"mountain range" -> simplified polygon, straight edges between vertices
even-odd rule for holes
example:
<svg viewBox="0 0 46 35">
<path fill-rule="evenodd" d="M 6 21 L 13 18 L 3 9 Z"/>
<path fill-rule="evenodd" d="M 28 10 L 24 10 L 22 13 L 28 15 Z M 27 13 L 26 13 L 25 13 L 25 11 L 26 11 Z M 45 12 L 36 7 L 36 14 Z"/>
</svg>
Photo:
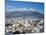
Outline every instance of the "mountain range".
<svg viewBox="0 0 46 35">
<path fill-rule="evenodd" d="M 32 10 L 28 11 L 17 11 L 9 12 L 5 12 L 5 17 L 8 18 L 13 17 L 17 17 L 28 16 L 26 17 L 31 16 L 39 18 L 43 18 L 44 16 L 45 15 L 36 11 L 30 11 Z"/>
</svg>

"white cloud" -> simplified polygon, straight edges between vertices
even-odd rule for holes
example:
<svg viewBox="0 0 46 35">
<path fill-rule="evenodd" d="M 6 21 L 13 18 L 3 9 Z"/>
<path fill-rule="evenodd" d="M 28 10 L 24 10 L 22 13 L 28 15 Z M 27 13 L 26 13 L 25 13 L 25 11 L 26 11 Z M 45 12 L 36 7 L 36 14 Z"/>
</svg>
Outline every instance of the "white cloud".
<svg viewBox="0 0 46 35">
<path fill-rule="evenodd" d="M 11 6 L 8 6 L 7 4 L 6 8 L 6 12 L 11 12 L 15 11 L 15 8 Z"/>
</svg>

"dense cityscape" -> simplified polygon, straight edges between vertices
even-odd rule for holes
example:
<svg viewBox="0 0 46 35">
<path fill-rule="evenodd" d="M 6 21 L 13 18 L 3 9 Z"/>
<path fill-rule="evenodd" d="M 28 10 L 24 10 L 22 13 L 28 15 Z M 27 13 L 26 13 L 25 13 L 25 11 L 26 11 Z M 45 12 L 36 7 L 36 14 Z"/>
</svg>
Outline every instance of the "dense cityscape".
<svg viewBox="0 0 46 35">
<path fill-rule="evenodd" d="M 6 25 L 5 29 L 6 27 L 6 32 L 13 33 L 11 34 L 16 34 L 29 33 L 35 33 L 33 32 L 37 33 L 40 32 L 44 32 L 43 28 L 44 30 L 44 22 L 43 18 L 39 19 L 40 18 L 28 17 L 18 17 L 16 18 L 6 18 L 5 22 L 6 20 L 5 27 Z"/>
</svg>

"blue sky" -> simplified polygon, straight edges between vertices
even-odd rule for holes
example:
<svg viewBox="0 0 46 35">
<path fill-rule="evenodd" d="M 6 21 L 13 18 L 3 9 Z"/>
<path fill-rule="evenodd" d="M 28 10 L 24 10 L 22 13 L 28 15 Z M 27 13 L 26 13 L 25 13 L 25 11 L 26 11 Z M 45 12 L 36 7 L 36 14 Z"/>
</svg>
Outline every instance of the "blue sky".
<svg viewBox="0 0 46 35">
<path fill-rule="evenodd" d="M 6 0 L 6 4 L 4 5 L 11 7 L 9 6 L 16 8 L 32 8 L 37 10 L 41 13 L 45 12 L 44 11 L 44 4 L 42 3 L 33 2 L 29 2 L 17 1 L 10 1 Z M 10 9 L 10 8 L 9 7 L 9 9 Z"/>
</svg>

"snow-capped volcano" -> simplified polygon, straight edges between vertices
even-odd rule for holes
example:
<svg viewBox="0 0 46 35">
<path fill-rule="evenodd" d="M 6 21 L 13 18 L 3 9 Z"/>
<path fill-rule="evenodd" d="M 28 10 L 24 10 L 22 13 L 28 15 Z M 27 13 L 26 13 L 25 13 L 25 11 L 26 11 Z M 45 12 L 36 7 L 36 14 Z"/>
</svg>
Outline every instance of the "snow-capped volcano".
<svg viewBox="0 0 46 35">
<path fill-rule="evenodd" d="M 15 11 L 23 12 L 26 11 L 24 12 L 33 11 L 31 12 L 38 11 L 32 8 L 16 8 Z"/>
</svg>

